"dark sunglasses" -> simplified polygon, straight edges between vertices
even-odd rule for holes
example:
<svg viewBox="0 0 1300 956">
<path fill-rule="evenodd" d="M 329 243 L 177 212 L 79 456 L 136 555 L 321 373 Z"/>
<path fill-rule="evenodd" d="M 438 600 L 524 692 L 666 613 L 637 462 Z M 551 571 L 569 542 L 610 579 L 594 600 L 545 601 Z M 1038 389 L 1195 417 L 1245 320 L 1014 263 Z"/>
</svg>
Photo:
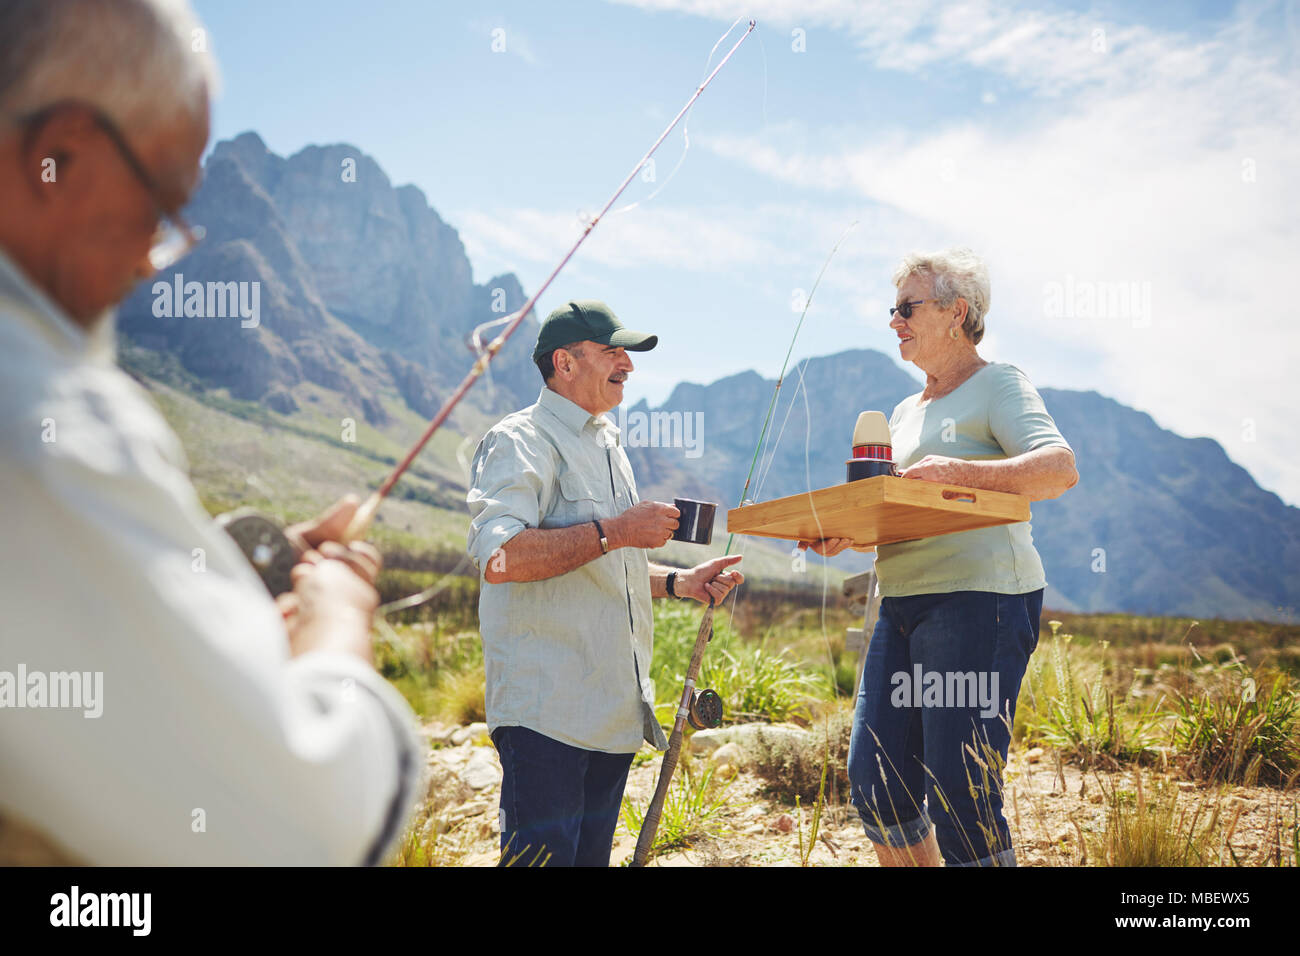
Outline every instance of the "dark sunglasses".
<svg viewBox="0 0 1300 956">
<path fill-rule="evenodd" d="M 892 318 L 897 312 L 903 319 L 909 319 L 912 315 L 913 311 L 913 307 L 922 304 L 927 301 L 934 301 L 932 300 L 914 300 L 905 302 L 898 306 L 889 308 L 889 313 Z"/>
</svg>

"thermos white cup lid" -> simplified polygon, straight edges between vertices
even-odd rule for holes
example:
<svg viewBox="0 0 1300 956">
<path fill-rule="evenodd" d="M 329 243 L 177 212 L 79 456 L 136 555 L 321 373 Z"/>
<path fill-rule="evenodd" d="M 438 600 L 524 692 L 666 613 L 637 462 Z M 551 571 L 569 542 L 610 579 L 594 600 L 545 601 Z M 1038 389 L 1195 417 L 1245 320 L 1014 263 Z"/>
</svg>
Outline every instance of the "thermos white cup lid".
<svg viewBox="0 0 1300 956">
<path fill-rule="evenodd" d="M 854 431 L 852 444 L 856 446 L 863 445 L 887 445 L 892 444 L 888 421 L 882 411 L 862 411 L 858 418 Z"/>
</svg>

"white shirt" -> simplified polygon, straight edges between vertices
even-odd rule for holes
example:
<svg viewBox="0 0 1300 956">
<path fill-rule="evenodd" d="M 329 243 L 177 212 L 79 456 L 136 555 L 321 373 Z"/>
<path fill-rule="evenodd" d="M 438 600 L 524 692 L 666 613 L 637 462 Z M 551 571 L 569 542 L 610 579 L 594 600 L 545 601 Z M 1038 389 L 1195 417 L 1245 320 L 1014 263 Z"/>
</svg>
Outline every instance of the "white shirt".
<svg viewBox="0 0 1300 956">
<path fill-rule="evenodd" d="M 37 829 L 76 857 L 93 864 L 355 864 L 379 862 L 407 821 L 424 764 L 407 703 L 376 672 L 351 655 L 318 651 L 290 659 L 286 633 L 276 606 L 232 540 L 211 521 L 196 498 L 180 443 L 144 391 L 112 362 L 110 318 L 89 335 L 76 326 L 0 252 L 0 678 L 0 816 Z M 83 690 L 102 680 L 100 701 L 75 698 L 72 672 L 82 675 Z"/>
</svg>

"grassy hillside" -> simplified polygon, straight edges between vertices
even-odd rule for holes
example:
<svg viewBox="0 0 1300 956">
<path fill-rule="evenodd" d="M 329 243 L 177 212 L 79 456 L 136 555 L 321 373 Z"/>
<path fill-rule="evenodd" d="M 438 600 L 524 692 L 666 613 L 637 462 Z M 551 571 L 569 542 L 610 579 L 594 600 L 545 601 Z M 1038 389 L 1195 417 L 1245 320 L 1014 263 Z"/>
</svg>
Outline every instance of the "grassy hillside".
<svg viewBox="0 0 1300 956">
<path fill-rule="evenodd" d="M 427 424 L 394 395 L 380 396 L 391 421 L 381 429 L 356 418 L 335 392 L 309 385 L 300 386 L 301 409 L 285 416 L 255 403 L 236 400 L 221 391 L 200 391 L 178 371 L 158 365 L 155 353 L 127 349 L 123 364 L 136 372 L 179 437 L 190 460 L 191 476 L 207 509 L 214 514 L 240 507 L 253 507 L 286 522 L 307 518 L 349 492 L 362 495 L 376 488 Z M 454 570 L 469 573 L 462 561 L 469 519 L 464 500 L 469 463 L 478 438 L 494 419 L 468 406 L 451 418 L 456 428 L 441 428 L 380 509 L 371 535 L 390 568 L 425 573 L 403 576 L 402 583 L 416 591 L 431 584 L 437 574 Z M 746 576 L 796 591 L 838 594 L 844 572 L 824 566 L 815 554 L 796 562 L 787 546 L 737 538 L 732 553 L 743 553 Z M 711 547 L 673 542 L 651 555 L 652 560 L 687 567 L 723 553 L 728 539 L 720 524 Z"/>
</svg>

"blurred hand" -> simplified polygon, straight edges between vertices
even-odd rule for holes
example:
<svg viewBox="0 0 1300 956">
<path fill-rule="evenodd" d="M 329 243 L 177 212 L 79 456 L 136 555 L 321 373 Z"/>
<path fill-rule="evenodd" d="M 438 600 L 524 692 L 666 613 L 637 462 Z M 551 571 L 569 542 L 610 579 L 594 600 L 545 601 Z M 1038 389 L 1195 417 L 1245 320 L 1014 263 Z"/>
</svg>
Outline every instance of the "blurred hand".
<svg viewBox="0 0 1300 956">
<path fill-rule="evenodd" d="M 299 563 L 291 572 L 291 576 L 301 568 L 317 565 L 324 561 L 340 561 L 353 570 L 355 574 L 368 584 L 373 585 L 382 566 L 382 558 L 379 552 L 369 543 L 362 541 L 353 542 L 349 545 L 343 545 L 333 540 L 324 540 L 316 549 L 309 549 L 300 555 Z"/>
<path fill-rule="evenodd" d="M 811 547 L 814 552 L 827 557 L 836 555 L 853 545 L 853 538 L 829 538 L 816 541 L 799 541 L 798 548 L 805 550 Z"/>
<path fill-rule="evenodd" d="M 703 603 L 708 603 L 711 597 L 716 607 L 720 605 L 732 589 L 743 583 L 745 577 L 741 572 L 724 570 L 729 566 L 742 561 L 742 555 L 720 557 L 704 562 L 688 571 L 678 573 L 674 589 L 678 596 L 692 598 Z"/>
<path fill-rule="evenodd" d="M 360 503 L 356 495 L 348 494 L 313 519 L 288 526 L 283 531 L 297 551 L 299 559 L 309 550 L 317 547 L 326 541 L 340 542 Z"/>
<path fill-rule="evenodd" d="M 344 548 L 336 543 L 326 542 L 320 551 L 308 551 L 305 561 L 292 568 L 293 592 L 277 599 L 288 629 L 291 657 L 319 649 L 338 650 L 357 655 L 367 662 L 371 661 L 370 624 L 380 596 L 371 583 L 377 567 L 367 557 Z M 332 552 L 334 556 L 326 557 L 325 552 Z"/>
<path fill-rule="evenodd" d="M 679 510 L 673 505 L 652 501 L 642 501 L 604 524 L 612 545 L 616 536 L 618 546 L 626 546 L 650 549 L 662 547 L 670 538 L 678 526 Z"/>
<path fill-rule="evenodd" d="M 354 495 L 347 495 L 313 519 L 286 527 L 285 535 L 297 551 L 299 562 L 291 571 L 292 591 L 278 595 L 276 601 L 288 632 L 292 657 L 322 643 L 322 623 L 335 613 L 344 624 L 339 630 L 346 635 L 356 628 L 346 625 L 364 611 L 366 617 L 365 642 L 348 639 L 348 648 L 370 661 L 369 621 L 379 598 L 373 586 L 382 564 L 381 554 L 367 542 L 355 542 L 345 546 L 339 542 L 359 506 L 359 499 Z M 323 595 L 319 591 L 339 576 L 338 568 L 326 569 L 324 576 L 307 583 L 309 575 L 325 562 L 342 565 L 356 581 L 343 580 L 343 587 L 337 596 Z M 330 605 L 334 596 L 341 602 L 336 608 Z M 304 622 L 310 626 L 303 631 Z"/>
</svg>

